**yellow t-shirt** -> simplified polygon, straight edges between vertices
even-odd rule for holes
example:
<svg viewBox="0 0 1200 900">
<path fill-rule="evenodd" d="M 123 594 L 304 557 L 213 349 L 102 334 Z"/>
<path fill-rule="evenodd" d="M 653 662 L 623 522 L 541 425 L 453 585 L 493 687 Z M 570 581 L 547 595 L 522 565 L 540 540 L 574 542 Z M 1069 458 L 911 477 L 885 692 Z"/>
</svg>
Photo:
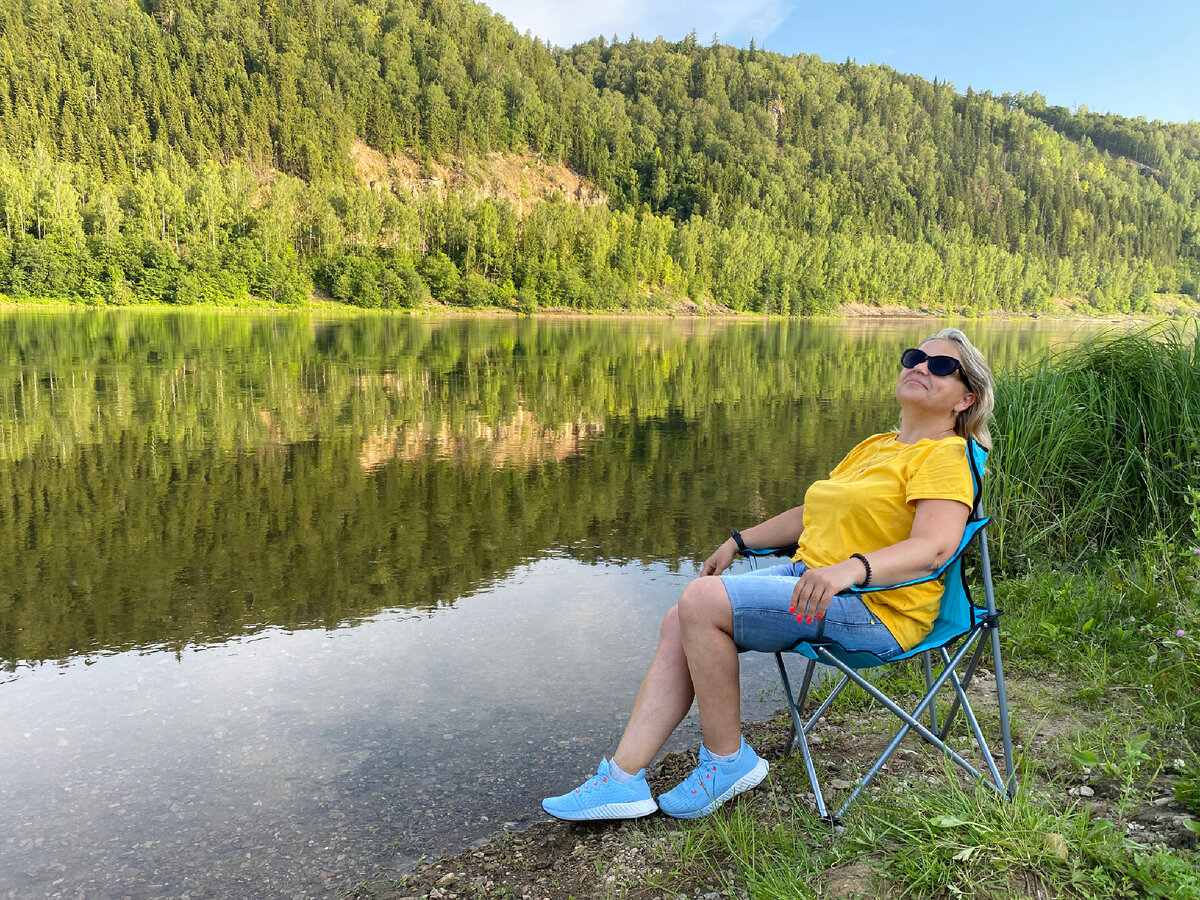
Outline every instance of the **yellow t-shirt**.
<svg viewBox="0 0 1200 900">
<path fill-rule="evenodd" d="M 902 444 L 895 432 L 871 436 L 850 451 L 825 480 L 815 482 L 805 494 L 804 525 L 795 559 L 815 568 L 840 563 L 856 552 L 867 554 L 909 538 L 918 499 L 953 499 L 972 507 L 974 497 L 973 482 L 964 438 L 955 436 L 939 440 L 924 439 L 912 444 Z M 862 595 L 866 607 L 883 622 L 906 651 L 917 644 L 929 633 L 938 614 L 942 585 L 940 580 L 882 593 Z"/>
</svg>

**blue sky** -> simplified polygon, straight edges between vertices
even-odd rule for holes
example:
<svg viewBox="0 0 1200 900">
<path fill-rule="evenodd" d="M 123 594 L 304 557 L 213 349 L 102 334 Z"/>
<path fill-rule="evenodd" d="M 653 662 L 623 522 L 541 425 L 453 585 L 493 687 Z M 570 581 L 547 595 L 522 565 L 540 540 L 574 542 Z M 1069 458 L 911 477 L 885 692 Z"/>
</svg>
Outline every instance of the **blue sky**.
<svg viewBox="0 0 1200 900">
<path fill-rule="evenodd" d="M 1006 3 L 930 0 L 871 0 L 867 2 L 823 0 L 691 0 L 489 0 L 488 5 L 520 29 L 564 47 L 597 35 L 678 40 L 694 29 L 705 44 L 715 32 L 723 43 L 746 47 L 753 36 L 758 46 L 784 54 L 814 53 L 828 60 L 884 63 L 900 71 L 953 82 L 958 89 L 1041 92 L 1050 103 L 1073 107 L 1084 104 L 1094 111 L 1175 121 L 1200 120 L 1200 0 L 1146 0 L 1138 1 L 1016 0 Z"/>
</svg>

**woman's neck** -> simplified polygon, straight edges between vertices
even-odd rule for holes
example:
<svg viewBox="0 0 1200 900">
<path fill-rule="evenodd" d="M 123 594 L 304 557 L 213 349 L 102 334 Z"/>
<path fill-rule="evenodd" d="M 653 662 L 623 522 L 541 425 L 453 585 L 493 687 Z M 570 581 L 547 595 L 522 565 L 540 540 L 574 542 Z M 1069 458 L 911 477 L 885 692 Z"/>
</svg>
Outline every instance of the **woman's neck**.
<svg viewBox="0 0 1200 900">
<path fill-rule="evenodd" d="M 900 443 L 912 444 L 924 439 L 940 439 L 952 436 L 955 432 L 955 421 L 941 418 L 929 421 L 902 421 L 897 439 Z"/>
</svg>

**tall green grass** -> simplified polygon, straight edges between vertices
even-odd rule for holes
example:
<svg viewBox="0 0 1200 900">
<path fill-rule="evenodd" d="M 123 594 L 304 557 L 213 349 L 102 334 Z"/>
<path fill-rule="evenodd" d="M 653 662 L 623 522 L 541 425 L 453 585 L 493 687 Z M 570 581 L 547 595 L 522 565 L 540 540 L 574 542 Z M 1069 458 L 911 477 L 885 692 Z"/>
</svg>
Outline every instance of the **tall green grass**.
<svg viewBox="0 0 1200 900">
<path fill-rule="evenodd" d="M 999 517 L 991 533 L 1001 565 L 1011 571 L 1048 557 L 1070 563 L 1113 550 L 1129 551 L 1148 539 L 1178 540 L 1184 535 L 1200 481 L 1200 335 L 1195 328 L 1165 326 L 1129 333 L 1101 335 L 1027 369 L 997 378 L 995 451 L 989 464 L 988 505 Z"/>
</svg>

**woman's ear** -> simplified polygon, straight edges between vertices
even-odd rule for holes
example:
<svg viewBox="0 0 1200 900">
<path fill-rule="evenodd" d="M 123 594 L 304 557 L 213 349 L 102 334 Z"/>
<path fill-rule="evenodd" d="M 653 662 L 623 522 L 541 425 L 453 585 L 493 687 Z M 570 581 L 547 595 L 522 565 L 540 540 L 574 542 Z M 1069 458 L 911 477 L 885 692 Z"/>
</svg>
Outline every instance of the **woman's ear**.
<svg viewBox="0 0 1200 900">
<path fill-rule="evenodd" d="M 955 415 L 963 413 L 974 404 L 976 400 L 976 395 L 972 392 L 968 391 L 954 408 Z"/>
</svg>

